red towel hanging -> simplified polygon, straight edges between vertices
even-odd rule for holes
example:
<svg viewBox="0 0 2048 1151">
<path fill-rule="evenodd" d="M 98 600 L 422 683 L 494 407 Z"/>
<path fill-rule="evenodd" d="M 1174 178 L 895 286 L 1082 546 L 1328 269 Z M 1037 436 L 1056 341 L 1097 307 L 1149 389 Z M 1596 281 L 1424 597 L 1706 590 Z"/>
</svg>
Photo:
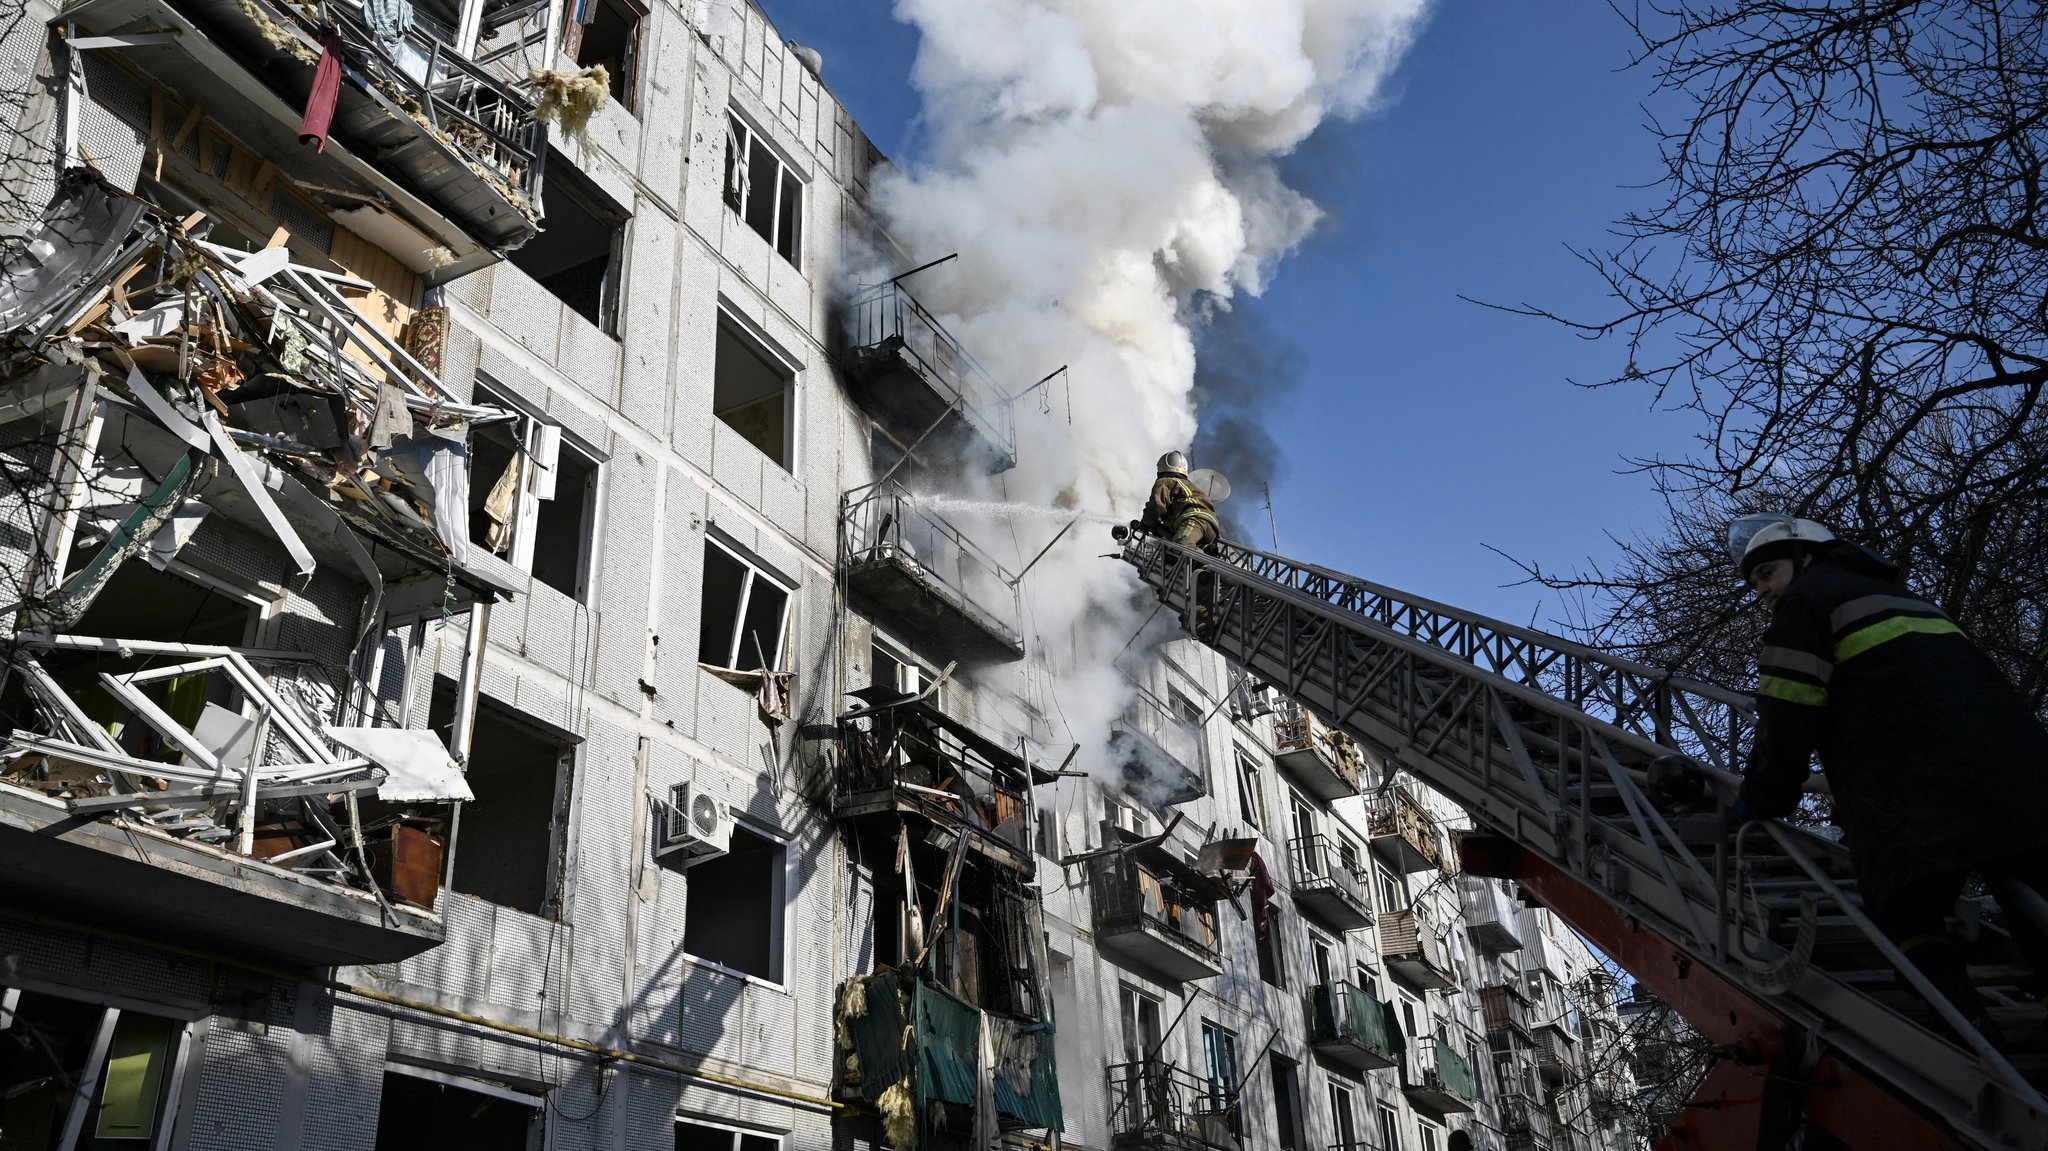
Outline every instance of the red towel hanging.
<svg viewBox="0 0 2048 1151">
<path fill-rule="evenodd" d="M 322 51 L 308 99 L 299 136 L 301 143 L 315 143 L 319 152 L 324 154 L 336 107 L 341 82 L 343 42 L 338 32 L 330 30 L 321 35 Z"/>
</svg>

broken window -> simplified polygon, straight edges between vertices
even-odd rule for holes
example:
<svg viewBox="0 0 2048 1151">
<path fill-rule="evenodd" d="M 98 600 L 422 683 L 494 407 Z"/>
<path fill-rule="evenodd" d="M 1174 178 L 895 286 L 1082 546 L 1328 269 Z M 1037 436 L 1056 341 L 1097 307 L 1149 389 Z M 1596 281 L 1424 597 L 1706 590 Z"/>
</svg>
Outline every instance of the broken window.
<svg viewBox="0 0 2048 1151">
<path fill-rule="evenodd" d="M 471 441 L 470 542 L 505 558 L 509 563 L 565 595 L 587 603 L 594 566 L 601 465 L 595 455 L 566 439 L 560 426 L 520 412 L 516 419 L 476 426 Z M 480 384 L 475 401 L 519 413 L 518 408 Z"/>
<path fill-rule="evenodd" d="M 569 0 L 570 20 L 564 31 L 562 51 L 582 67 L 603 66 L 608 72 L 610 97 L 630 113 L 637 110 L 637 79 L 642 25 L 645 17 L 645 9 L 631 0 Z"/>
<path fill-rule="evenodd" d="M 532 721 L 486 697 L 479 697 L 466 776 L 476 800 L 462 805 L 456 835 L 452 889 L 497 904 L 536 915 L 553 915 L 556 909 L 562 839 L 573 776 L 576 741 L 533 725 Z M 452 748 L 455 684 L 442 677 L 436 681 L 429 724 Z"/>
<path fill-rule="evenodd" d="M 617 309 L 624 231 L 630 213 L 613 202 L 562 153 L 550 147 L 547 158 L 545 230 L 509 254 L 508 260 L 573 310 L 609 335 L 617 335 Z"/>
<path fill-rule="evenodd" d="M 1283 933 L 1281 929 L 1282 917 L 1278 909 L 1268 908 L 1266 932 L 1260 937 L 1255 930 L 1257 963 L 1261 980 L 1271 986 L 1285 990 L 1287 983 Z"/>
<path fill-rule="evenodd" d="M 375 1147 L 380 1151 L 422 1147 L 461 1147 L 466 1151 L 540 1151 L 544 1131 L 542 1099 L 482 1081 L 464 1079 L 429 1069 L 391 1066 L 384 1073 Z"/>
<path fill-rule="evenodd" d="M 693 958 L 772 983 L 782 983 L 786 848 L 783 844 L 740 825 L 734 825 L 729 854 L 692 865 L 685 917 L 684 950 Z"/>
<path fill-rule="evenodd" d="M 1248 826 L 1255 830 L 1262 828 L 1264 818 L 1263 799 L 1259 786 L 1258 760 L 1241 747 L 1233 745 L 1233 749 L 1236 763 L 1241 817 Z"/>
<path fill-rule="evenodd" d="M 724 203 L 792 265 L 800 266 L 804 182 L 751 126 L 729 109 L 724 181 Z"/>
<path fill-rule="evenodd" d="M 879 637 L 874 641 L 871 651 L 870 685 L 908 695 L 916 695 L 932 689 L 936 676 L 929 667 L 910 654 L 907 649 Z M 927 700 L 935 706 L 943 707 L 944 687 L 942 683 Z"/>
<path fill-rule="evenodd" d="M 700 663 L 739 671 L 780 670 L 791 595 L 790 588 L 740 557 L 735 551 L 707 537 L 700 614 Z"/>
<path fill-rule="evenodd" d="M 716 1126 L 694 1121 L 677 1120 L 675 1134 L 675 1151 L 779 1151 L 783 1142 L 780 1136 Z"/>
<path fill-rule="evenodd" d="M 714 366 L 713 415 L 740 435 L 786 471 L 792 468 L 794 428 L 792 416 L 796 372 L 793 366 L 742 327 L 738 321 L 721 309 L 719 313 Z"/>
<path fill-rule="evenodd" d="M 37 1148 L 75 1145 L 82 1148 L 142 1147 L 162 1140 L 175 1118 L 177 1086 L 185 1069 L 189 1024 L 180 1020 L 14 988 L 0 987 L 0 1127 L 6 1147 Z"/>
</svg>

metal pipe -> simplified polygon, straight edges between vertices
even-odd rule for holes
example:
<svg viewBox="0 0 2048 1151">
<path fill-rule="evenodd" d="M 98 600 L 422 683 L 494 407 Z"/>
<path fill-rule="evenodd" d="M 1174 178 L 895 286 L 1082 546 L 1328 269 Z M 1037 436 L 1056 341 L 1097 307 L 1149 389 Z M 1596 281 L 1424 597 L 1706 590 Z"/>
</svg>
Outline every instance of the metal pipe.
<svg viewBox="0 0 2048 1151">
<path fill-rule="evenodd" d="M 946 263 L 958 258 L 960 253 L 956 252 L 931 261 L 899 274 L 877 285 L 878 288 L 896 285 L 901 281 L 921 272 Z"/>
</svg>

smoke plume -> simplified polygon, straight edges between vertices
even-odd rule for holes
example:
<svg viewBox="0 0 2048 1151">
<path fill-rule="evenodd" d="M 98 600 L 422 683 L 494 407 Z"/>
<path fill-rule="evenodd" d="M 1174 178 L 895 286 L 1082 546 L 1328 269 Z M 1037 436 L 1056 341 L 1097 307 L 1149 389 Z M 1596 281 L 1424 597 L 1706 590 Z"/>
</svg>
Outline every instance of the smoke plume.
<svg viewBox="0 0 2048 1151">
<path fill-rule="evenodd" d="M 1282 181 L 1276 166 L 1327 118 L 1364 112 L 1418 29 L 1428 0 L 897 0 L 896 13 L 922 34 L 913 79 L 924 99 L 928 150 L 917 165 L 879 172 L 871 200 L 892 237 L 917 261 L 957 252 L 961 256 L 907 284 L 1011 391 L 1065 364 L 1068 393 L 1044 416 L 1028 402 L 1017 410 L 1018 464 L 985 496 L 1135 518 L 1162 452 L 1197 444 L 1197 327 L 1241 292 L 1257 295 L 1279 262 L 1311 233 L 1320 211 Z M 1082 523 L 1031 572 L 1032 628 L 1063 665 L 1059 693 L 1077 740 L 1099 743 L 1129 694 L 1111 665 L 1148 611 L 1125 568 L 1105 559 L 1101 528 Z M 1230 418 L 1246 422 L 1253 405 L 1232 388 Z M 1027 558 L 1052 534 L 1021 534 Z"/>
</svg>

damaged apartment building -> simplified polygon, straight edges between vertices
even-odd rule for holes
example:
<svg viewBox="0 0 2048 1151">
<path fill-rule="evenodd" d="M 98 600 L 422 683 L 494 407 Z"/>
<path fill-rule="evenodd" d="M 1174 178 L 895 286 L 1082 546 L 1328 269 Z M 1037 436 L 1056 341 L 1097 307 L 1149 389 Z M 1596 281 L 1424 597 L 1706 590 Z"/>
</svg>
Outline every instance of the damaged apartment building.
<svg viewBox="0 0 2048 1151">
<path fill-rule="evenodd" d="M 1457 814 L 1185 640 L 1128 666 L 1133 703 L 1111 731 L 1066 732 L 1051 718 L 1059 638 L 1028 634 L 1031 555 L 921 503 L 919 486 L 1015 466 L 1018 383 L 993 381 L 898 277 L 844 297 L 832 287 L 847 244 L 876 234 L 861 199 L 879 155 L 819 80 L 820 64 L 745 3 L 588 0 L 35 0 L 0 35 L 9 80 L 0 320 L 0 572 L 8 629 L 0 675 L 0 1142 L 9 1147 L 782 1149 L 954 1147 L 1503 1149 L 1620 1147 L 1613 983 L 1547 914 L 1456 868 Z M 1076 776 L 1075 744 L 1107 748 L 1121 783 Z"/>
</svg>

